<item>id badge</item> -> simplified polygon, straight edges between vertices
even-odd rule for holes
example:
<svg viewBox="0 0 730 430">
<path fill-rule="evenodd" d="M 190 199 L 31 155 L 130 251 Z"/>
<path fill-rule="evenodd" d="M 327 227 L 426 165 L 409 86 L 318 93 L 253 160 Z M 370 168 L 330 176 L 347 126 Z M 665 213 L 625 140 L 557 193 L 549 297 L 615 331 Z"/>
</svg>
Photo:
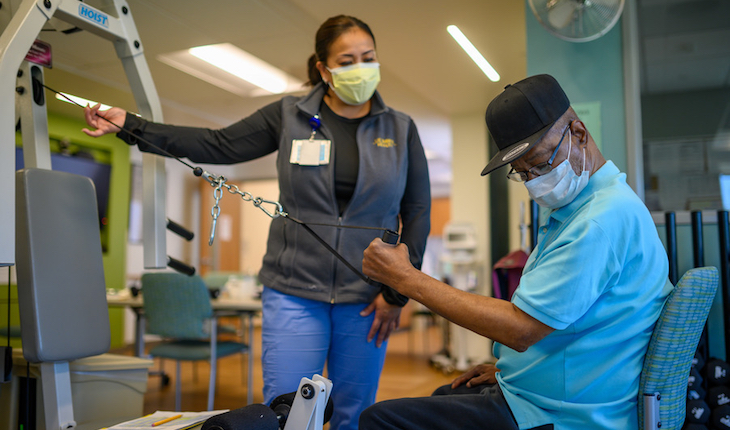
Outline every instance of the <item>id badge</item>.
<svg viewBox="0 0 730 430">
<path fill-rule="evenodd" d="M 297 164 L 307 166 L 312 166 L 325 165 L 329 164 L 331 143 L 331 140 L 313 139 L 296 139 L 292 141 L 292 147 L 290 159 L 290 164 Z"/>
</svg>

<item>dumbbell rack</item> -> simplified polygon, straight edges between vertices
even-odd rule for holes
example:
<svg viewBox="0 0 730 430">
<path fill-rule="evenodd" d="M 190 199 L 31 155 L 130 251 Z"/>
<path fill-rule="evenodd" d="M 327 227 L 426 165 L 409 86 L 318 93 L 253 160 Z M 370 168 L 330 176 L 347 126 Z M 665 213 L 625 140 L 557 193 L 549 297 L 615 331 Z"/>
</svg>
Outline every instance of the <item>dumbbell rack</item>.
<svg viewBox="0 0 730 430">
<path fill-rule="evenodd" d="M 702 334 L 689 376 L 686 418 L 682 430 L 730 430 L 730 366 L 726 360 L 730 357 L 730 342 L 727 317 L 728 312 L 724 312 L 722 328 L 725 341 L 725 360 L 709 357 L 709 345 L 707 325 Z M 724 309 L 730 309 L 730 290 L 728 286 L 730 279 L 730 227 L 728 223 L 728 211 L 718 211 L 717 218 L 720 252 L 721 291 Z M 666 244 L 669 261 L 669 278 L 675 286 L 679 278 L 677 251 L 676 216 L 674 212 L 665 212 Z M 693 255 L 693 267 L 705 266 L 702 215 L 702 211 L 692 211 L 691 215 Z"/>
</svg>

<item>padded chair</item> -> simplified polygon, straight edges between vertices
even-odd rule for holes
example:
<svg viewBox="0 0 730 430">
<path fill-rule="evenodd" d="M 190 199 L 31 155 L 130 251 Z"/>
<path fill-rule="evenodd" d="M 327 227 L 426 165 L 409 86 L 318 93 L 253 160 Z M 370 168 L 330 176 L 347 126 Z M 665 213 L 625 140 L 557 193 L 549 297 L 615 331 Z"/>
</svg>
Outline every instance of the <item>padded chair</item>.
<svg viewBox="0 0 730 430">
<path fill-rule="evenodd" d="M 176 387 L 175 410 L 181 411 L 181 392 L 180 373 L 181 361 L 209 360 L 210 366 L 210 377 L 208 395 L 208 410 L 213 410 L 218 358 L 238 353 L 249 353 L 249 346 L 241 342 L 227 341 L 219 341 L 217 334 L 217 323 L 211 307 L 209 292 L 203 280 L 198 275 L 190 276 L 174 272 L 144 273 L 141 278 L 147 333 L 160 335 L 164 340 L 150 349 L 149 353 L 152 357 L 177 360 L 175 386 Z M 249 369 L 247 379 L 252 377 Z"/>
<path fill-rule="evenodd" d="M 23 355 L 29 363 L 40 363 L 46 430 L 75 427 L 70 380 L 69 361 L 106 353 L 110 346 L 110 331 L 96 197 L 93 182 L 87 177 L 47 169 L 27 168 L 16 172 L 16 233 L 17 291 Z"/>
<path fill-rule="evenodd" d="M 688 381 L 692 360 L 694 356 L 718 286 L 718 270 L 714 267 L 703 267 L 687 271 L 670 294 L 666 302 L 655 327 L 648 347 L 640 380 L 638 402 L 639 430 L 668 429 L 681 429 L 685 418 Z"/>
<path fill-rule="evenodd" d="M 229 280 L 231 276 L 240 275 L 239 272 L 223 272 L 213 271 L 201 276 L 212 296 L 215 293 L 219 294 L 224 289 L 225 285 Z M 247 340 L 244 337 L 244 332 L 243 327 L 239 328 L 234 324 L 222 324 L 218 323 L 218 335 L 225 337 L 225 335 L 239 337 L 244 344 Z M 220 317 L 234 317 L 239 318 L 238 314 L 233 313 L 229 314 L 221 314 Z"/>
</svg>

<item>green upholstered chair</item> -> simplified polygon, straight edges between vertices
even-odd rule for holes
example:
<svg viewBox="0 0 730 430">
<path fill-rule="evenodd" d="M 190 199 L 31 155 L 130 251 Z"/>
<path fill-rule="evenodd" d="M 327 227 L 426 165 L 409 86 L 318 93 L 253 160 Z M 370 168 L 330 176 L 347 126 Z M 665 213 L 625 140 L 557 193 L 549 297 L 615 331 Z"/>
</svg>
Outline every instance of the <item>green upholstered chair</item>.
<svg viewBox="0 0 730 430">
<path fill-rule="evenodd" d="M 666 429 L 680 429 L 685 421 L 688 380 L 692 362 L 718 286 L 718 270 L 714 267 L 702 267 L 687 271 L 670 294 L 661 313 L 653 332 L 646 355 L 640 381 L 638 401 L 639 426 L 640 430 Z"/>
<path fill-rule="evenodd" d="M 201 276 L 205 284 L 210 291 L 217 291 L 218 295 L 223 289 L 232 276 L 240 275 L 240 272 L 224 271 L 213 271 Z M 243 335 L 244 330 L 239 328 L 232 324 L 218 324 L 218 335 L 231 335 L 239 337 L 244 342 Z M 234 312 L 229 314 L 223 314 L 219 316 L 227 317 L 232 316 L 237 318 L 240 316 Z"/>
<path fill-rule="evenodd" d="M 218 340 L 217 323 L 212 310 L 208 288 L 198 275 L 190 276 L 174 272 L 151 272 L 143 274 L 141 278 L 147 333 L 159 335 L 163 338 L 162 342 L 151 347 L 148 353 L 153 357 L 176 360 L 176 387 L 175 408 L 179 411 L 181 406 L 180 361 L 193 361 L 208 360 L 210 364 L 210 376 L 208 396 L 208 411 L 213 409 L 216 379 L 217 359 L 237 353 L 249 353 L 249 346 L 240 342 Z M 247 377 L 252 378 L 250 372 Z"/>
</svg>

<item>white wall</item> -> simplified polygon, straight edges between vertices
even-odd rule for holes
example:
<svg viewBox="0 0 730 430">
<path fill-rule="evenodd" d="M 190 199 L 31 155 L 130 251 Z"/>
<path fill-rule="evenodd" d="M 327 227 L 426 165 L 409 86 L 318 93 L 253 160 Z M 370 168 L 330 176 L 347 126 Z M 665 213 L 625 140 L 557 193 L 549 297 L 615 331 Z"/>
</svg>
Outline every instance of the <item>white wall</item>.
<svg viewBox="0 0 730 430">
<path fill-rule="evenodd" d="M 253 204 L 244 202 L 241 211 L 241 257 L 240 270 L 247 274 L 256 275 L 261 267 L 263 257 L 265 253 L 271 218 L 257 208 Z M 276 179 L 256 180 L 242 182 L 240 188 L 250 193 L 255 197 L 261 197 L 268 200 L 277 200 L 279 195 L 278 183 Z"/>
<path fill-rule="evenodd" d="M 530 235 L 529 231 L 530 221 L 530 197 L 524 184 L 509 180 L 505 177 L 498 177 L 491 180 L 503 180 L 508 182 L 508 192 L 509 218 L 508 223 L 509 233 L 509 252 L 519 249 L 523 249 L 529 253 L 530 243 Z M 522 223 L 525 227 L 522 233 L 520 227 Z M 524 234 L 524 241 L 522 236 Z"/>
<path fill-rule="evenodd" d="M 473 225 L 477 238 L 476 264 L 479 278 L 478 294 L 491 295 L 490 233 L 488 177 L 479 176 L 488 160 L 487 149 L 487 130 L 484 122 L 483 112 L 464 115 L 452 119 L 453 142 L 458 142 L 452 146 L 453 167 L 453 180 L 451 188 L 451 222 L 465 222 Z M 491 341 L 472 332 L 468 332 L 468 356 L 475 364 L 491 358 Z"/>
</svg>

